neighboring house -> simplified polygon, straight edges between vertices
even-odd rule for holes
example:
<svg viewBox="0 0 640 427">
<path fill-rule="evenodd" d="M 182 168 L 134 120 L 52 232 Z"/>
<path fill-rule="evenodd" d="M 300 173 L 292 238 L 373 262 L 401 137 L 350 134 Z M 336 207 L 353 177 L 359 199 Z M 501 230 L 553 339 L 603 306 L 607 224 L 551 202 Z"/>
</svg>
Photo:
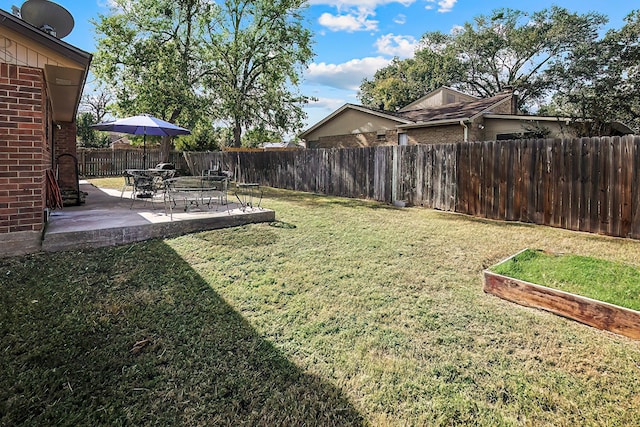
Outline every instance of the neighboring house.
<svg viewBox="0 0 640 427">
<path fill-rule="evenodd" d="M 0 256 L 30 252 L 39 249 L 47 215 L 47 171 L 57 172 L 59 186 L 78 187 L 73 159 L 76 154 L 76 132 L 75 117 L 92 56 L 73 46 L 5 11 L 0 11 Z"/>
<path fill-rule="evenodd" d="M 351 104 L 346 104 L 301 134 L 300 137 L 305 140 L 307 148 L 360 147 L 382 145 L 398 145 L 448 143 L 474 141 L 516 139 L 525 137 L 536 137 L 542 134 L 546 137 L 573 137 L 576 133 L 571 125 L 572 119 L 555 117 L 524 115 L 518 114 L 516 94 L 510 90 L 488 98 L 479 98 L 468 95 L 447 87 L 441 87 L 397 111 L 393 112 Z M 621 133 L 633 133 L 627 126 L 617 124 Z"/>
<path fill-rule="evenodd" d="M 295 149 L 304 148 L 292 142 L 265 142 L 261 144 L 261 146 L 264 150 L 278 150 Z"/>
<path fill-rule="evenodd" d="M 110 148 L 114 150 L 123 149 L 128 149 L 133 148 L 129 140 L 126 136 L 119 134 L 113 133 L 109 133 L 110 144 Z"/>
</svg>

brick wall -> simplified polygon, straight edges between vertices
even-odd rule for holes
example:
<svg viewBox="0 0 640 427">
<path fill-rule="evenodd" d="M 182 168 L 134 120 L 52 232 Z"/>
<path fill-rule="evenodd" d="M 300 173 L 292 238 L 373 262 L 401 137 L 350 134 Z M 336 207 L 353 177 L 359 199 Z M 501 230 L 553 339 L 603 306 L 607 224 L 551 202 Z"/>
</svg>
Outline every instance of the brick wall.
<svg viewBox="0 0 640 427">
<path fill-rule="evenodd" d="M 492 108 L 491 112 L 495 114 L 517 114 L 516 99 L 513 97 Z"/>
<path fill-rule="evenodd" d="M 1 63 L 0 68 L 0 247 L 0 253 L 11 249 L 11 245 L 5 244 L 16 239 L 31 241 L 42 232 L 44 223 L 44 213 L 46 189 L 45 174 L 51 163 L 51 152 L 45 137 L 45 102 L 44 79 L 42 70 L 33 68 Z"/>
<path fill-rule="evenodd" d="M 76 127 L 75 123 L 61 123 L 54 127 L 54 137 L 55 157 L 56 159 L 63 154 L 70 154 L 77 158 L 76 137 Z M 57 161 L 58 175 L 58 182 L 61 189 L 76 189 L 78 178 L 75 169 L 75 164 L 70 156 L 64 156 Z"/>
<path fill-rule="evenodd" d="M 330 136 L 322 137 L 317 141 L 310 141 L 307 148 L 350 148 L 374 146 L 394 145 L 398 145 L 398 134 L 396 129 L 386 131 L 384 137 L 375 132 L 356 134 Z M 408 129 L 406 130 L 408 144 L 426 144 L 457 143 L 464 142 L 464 127 L 457 123 L 450 125 Z M 481 141 L 485 139 L 485 134 L 482 119 L 467 124 L 467 133 L 468 141 Z"/>
<path fill-rule="evenodd" d="M 375 146 L 394 145 L 398 145 L 398 137 L 396 129 L 387 130 L 384 135 L 380 135 L 376 132 L 342 135 L 320 137 L 318 141 L 310 141 L 308 148 L 347 148 L 368 147 Z"/>
<path fill-rule="evenodd" d="M 410 129 L 407 130 L 407 138 L 409 144 L 428 144 L 451 143 L 464 142 L 464 129 L 461 125 L 457 124 L 456 125 L 429 127 Z"/>
</svg>

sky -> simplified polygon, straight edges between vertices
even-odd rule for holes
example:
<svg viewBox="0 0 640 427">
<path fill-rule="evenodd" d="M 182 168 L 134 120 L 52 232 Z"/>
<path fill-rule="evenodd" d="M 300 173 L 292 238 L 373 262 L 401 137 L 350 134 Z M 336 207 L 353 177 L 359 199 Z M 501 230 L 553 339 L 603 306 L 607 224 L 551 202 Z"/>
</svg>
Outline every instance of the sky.
<svg viewBox="0 0 640 427">
<path fill-rule="evenodd" d="M 430 31 L 439 31 L 447 33 L 482 14 L 489 15 L 493 10 L 507 7 L 528 12 L 538 11 L 556 5 L 577 13 L 598 12 L 609 17 L 609 27 L 620 28 L 623 24 L 624 17 L 634 9 L 640 9 L 640 0 L 559 0 L 555 1 L 539 0 L 533 1 L 479 0 L 309 0 L 305 15 L 307 24 L 314 36 L 314 49 L 316 56 L 306 71 L 300 89 L 303 94 L 318 99 L 304 108 L 308 116 L 304 128 L 310 127 L 346 103 L 359 103 L 357 96 L 359 86 L 363 79 L 372 77 L 377 70 L 384 67 L 396 56 L 402 59 L 411 57 L 422 35 Z M 99 14 L 109 14 L 108 0 L 55 0 L 74 16 L 75 27 L 65 41 L 88 52 L 94 52 L 96 35 L 90 20 L 98 18 Z M 23 0 L 12 1 L 0 0 L 0 8 L 10 12 L 12 4 L 21 7 Z"/>
</svg>

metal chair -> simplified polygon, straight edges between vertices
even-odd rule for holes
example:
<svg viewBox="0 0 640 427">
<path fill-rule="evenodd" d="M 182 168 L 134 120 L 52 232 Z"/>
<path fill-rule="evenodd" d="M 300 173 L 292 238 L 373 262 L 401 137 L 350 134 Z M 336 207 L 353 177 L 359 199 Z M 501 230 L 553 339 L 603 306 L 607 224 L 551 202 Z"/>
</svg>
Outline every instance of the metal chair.
<svg viewBox="0 0 640 427">
<path fill-rule="evenodd" d="M 124 173 L 123 171 L 124 184 L 121 191 L 121 194 L 120 198 L 122 199 L 125 192 L 127 188 L 131 188 L 132 192 L 132 196 L 133 198 L 134 184 L 134 176 L 126 171 Z"/>
<path fill-rule="evenodd" d="M 153 197 L 156 192 L 156 185 L 154 182 L 154 178 L 150 176 L 142 174 L 133 174 L 133 182 L 132 201 L 131 208 L 136 200 L 140 199 L 145 201 L 145 205 L 147 201 L 151 201 L 153 206 Z"/>
</svg>

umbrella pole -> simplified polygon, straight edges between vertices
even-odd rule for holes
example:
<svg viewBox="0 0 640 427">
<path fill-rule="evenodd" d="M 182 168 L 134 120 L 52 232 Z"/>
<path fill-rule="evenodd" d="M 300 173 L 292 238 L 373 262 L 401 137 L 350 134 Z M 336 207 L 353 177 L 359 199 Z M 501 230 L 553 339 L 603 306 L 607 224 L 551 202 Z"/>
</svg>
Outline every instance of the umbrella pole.
<svg viewBox="0 0 640 427">
<path fill-rule="evenodd" d="M 146 158 L 146 132 L 143 137 L 143 169 L 145 169 L 147 168 L 146 163 L 147 165 Z"/>
</svg>

